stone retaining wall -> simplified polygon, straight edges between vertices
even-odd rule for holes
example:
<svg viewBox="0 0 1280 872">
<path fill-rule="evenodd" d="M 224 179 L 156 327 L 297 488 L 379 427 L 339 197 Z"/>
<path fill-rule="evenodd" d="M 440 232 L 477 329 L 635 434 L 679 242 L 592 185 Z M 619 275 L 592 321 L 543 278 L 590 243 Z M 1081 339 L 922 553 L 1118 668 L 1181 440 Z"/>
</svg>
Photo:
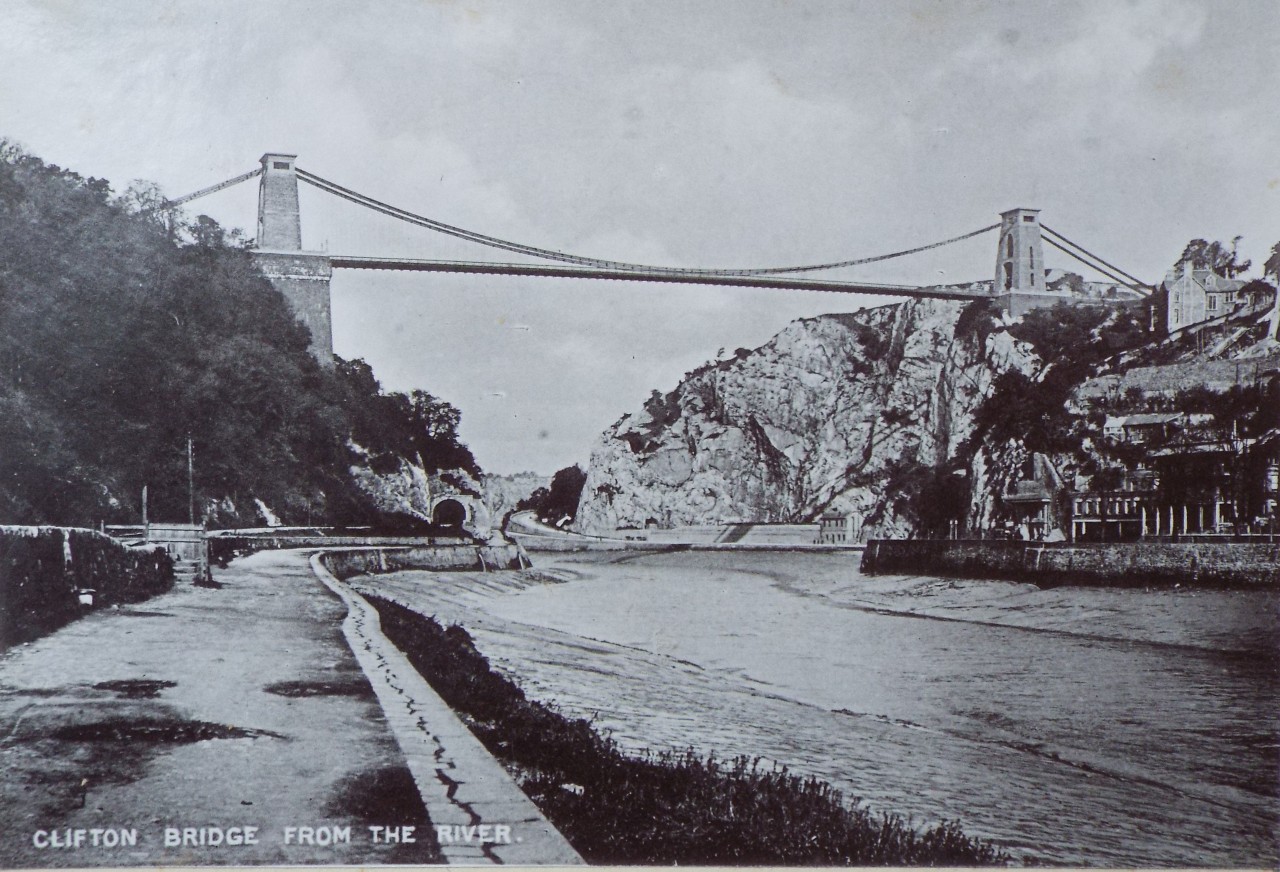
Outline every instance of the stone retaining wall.
<svg viewBox="0 0 1280 872">
<path fill-rule="evenodd" d="M 170 589 L 173 584 L 173 562 L 161 547 L 129 547 L 110 537 L 89 529 L 49 527 L 0 526 L 0 649 L 35 638 L 73 621 L 92 608 L 138 602 Z"/>
<path fill-rule="evenodd" d="M 517 545 L 486 546 L 464 545 L 441 545 L 435 546 L 369 548 L 346 551 L 334 551 L 325 553 L 325 565 L 341 580 L 355 575 L 416 569 L 447 571 L 479 571 L 499 569 L 516 569 L 527 567 L 529 563 Z"/>
<path fill-rule="evenodd" d="M 619 540 L 593 539 L 588 537 L 576 537 L 568 536 L 562 537 L 509 533 L 508 535 L 520 543 L 527 552 L 570 552 L 593 551 L 647 550 L 656 551 L 670 550 L 673 546 L 641 541 L 628 542 Z"/>
<path fill-rule="evenodd" d="M 1184 584 L 1211 587 L 1249 587 L 1280 584 L 1280 543 L 1201 542 L 1073 543 L 1040 543 L 1016 541 L 916 540 L 872 540 L 864 553 L 861 568 L 865 574 L 914 574 L 1006 579 L 1048 585 L 1102 585 L 1135 586 Z"/>
<path fill-rule="evenodd" d="M 664 542 L 637 540 L 633 541 L 566 536 L 562 537 L 529 535 L 510 533 L 511 537 L 519 542 L 526 552 L 584 552 L 607 551 L 662 552 L 685 551 L 701 552 L 712 551 L 814 552 L 841 553 L 862 551 L 866 547 L 858 543 L 845 545 L 789 544 L 779 544 L 752 542 L 724 543 L 694 543 Z"/>
<path fill-rule="evenodd" d="M 229 535 L 214 533 L 208 537 L 210 560 L 222 566 L 232 559 L 265 550 L 309 548 L 382 547 L 409 546 L 415 547 L 473 545 L 473 540 L 469 537 L 437 536 L 362 536 L 342 535 L 328 536 L 285 532 L 277 534 L 249 534 Z"/>
</svg>

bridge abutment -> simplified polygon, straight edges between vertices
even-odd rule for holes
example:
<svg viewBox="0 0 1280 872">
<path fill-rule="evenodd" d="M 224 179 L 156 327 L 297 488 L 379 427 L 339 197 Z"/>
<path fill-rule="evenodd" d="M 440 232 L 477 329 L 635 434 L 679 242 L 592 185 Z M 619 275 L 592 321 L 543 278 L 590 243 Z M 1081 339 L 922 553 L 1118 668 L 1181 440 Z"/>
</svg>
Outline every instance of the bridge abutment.
<svg viewBox="0 0 1280 872">
<path fill-rule="evenodd" d="M 283 294 L 290 304 L 297 319 L 307 327 L 311 334 L 310 351 L 323 366 L 333 367 L 333 357 L 330 285 L 332 269 L 329 257 L 319 253 L 254 251 L 254 257 L 260 268 L 273 286 Z"/>
<path fill-rule="evenodd" d="M 330 286 L 332 263 L 327 253 L 302 251 L 297 176 L 295 155 L 268 153 L 261 158 L 263 169 L 260 183 L 257 240 L 254 258 L 272 285 L 286 297 L 296 316 L 311 332 L 310 351 L 323 366 L 333 367 L 332 324 Z"/>
</svg>

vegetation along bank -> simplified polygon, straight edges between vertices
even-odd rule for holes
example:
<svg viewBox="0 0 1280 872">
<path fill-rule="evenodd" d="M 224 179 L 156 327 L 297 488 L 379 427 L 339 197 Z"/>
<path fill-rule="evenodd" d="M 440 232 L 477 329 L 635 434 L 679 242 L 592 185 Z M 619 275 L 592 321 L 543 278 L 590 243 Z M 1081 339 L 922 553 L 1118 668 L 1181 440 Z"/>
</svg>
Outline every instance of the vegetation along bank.
<svg viewBox="0 0 1280 872">
<path fill-rule="evenodd" d="M 489 750 L 511 771 L 535 804 L 588 862 L 622 864 L 988 865 L 1008 862 L 1008 856 L 986 842 L 965 835 L 954 821 L 920 831 L 893 815 L 879 815 L 845 804 L 842 795 L 828 784 L 742 757 L 729 761 L 670 751 L 634 756 L 623 753 L 612 739 L 599 735 L 587 720 L 566 717 L 543 703 L 528 699 L 520 687 L 492 669 L 463 626 L 444 627 L 433 619 L 385 600 L 371 599 L 381 617 L 383 631 Z"/>
</svg>

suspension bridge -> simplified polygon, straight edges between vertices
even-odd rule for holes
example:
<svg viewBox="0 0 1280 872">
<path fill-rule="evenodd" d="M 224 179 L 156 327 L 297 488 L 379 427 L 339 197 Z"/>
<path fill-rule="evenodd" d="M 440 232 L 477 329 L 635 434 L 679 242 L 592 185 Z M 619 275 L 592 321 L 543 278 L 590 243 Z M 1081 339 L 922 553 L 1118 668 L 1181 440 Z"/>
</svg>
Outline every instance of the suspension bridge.
<svg viewBox="0 0 1280 872">
<path fill-rule="evenodd" d="M 990 299 L 1016 315 L 1035 307 L 1080 300 L 1072 291 L 1046 288 L 1043 247 L 1046 243 L 1112 280 L 1130 298 L 1149 295 L 1153 287 L 1041 223 L 1037 209 L 1017 208 L 1002 213 L 1000 222 L 941 240 L 891 252 L 824 263 L 767 267 L 729 268 L 691 268 L 639 264 L 584 256 L 538 247 L 465 229 L 380 201 L 297 167 L 295 154 L 266 153 L 256 169 L 165 203 L 171 209 L 255 178 L 260 179 L 258 217 L 254 256 L 267 277 L 289 300 L 299 318 L 312 332 L 312 352 L 326 365 L 333 363 L 329 283 L 333 269 L 360 269 L 670 283 L 961 300 Z M 310 252 L 302 250 L 299 182 L 377 213 L 428 230 L 541 262 L 469 261 L 400 258 Z M 909 256 L 974 238 L 998 230 L 995 278 L 962 284 L 910 285 L 838 280 L 816 274 Z"/>
</svg>

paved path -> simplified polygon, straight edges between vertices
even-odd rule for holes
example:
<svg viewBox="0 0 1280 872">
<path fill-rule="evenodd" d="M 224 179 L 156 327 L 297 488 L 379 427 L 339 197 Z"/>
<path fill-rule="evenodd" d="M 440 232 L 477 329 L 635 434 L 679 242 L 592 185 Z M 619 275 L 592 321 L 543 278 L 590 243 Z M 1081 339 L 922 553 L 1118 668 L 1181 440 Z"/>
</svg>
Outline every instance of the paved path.
<svg viewBox="0 0 1280 872">
<path fill-rule="evenodd" d="M 347 607 L 315 578 L 303 553 L 275 552 L 248 557 L 215 574 L 222 590 L 186 586 L 129 608 L 99 611 L 35 642 L 9 650 L 0 657 L 0 867 L 210 864 L 350 864 L 439 862 L 429 820 L 380 706 L 341 631 Z M 374 844 L 370 826 L 415 827 L 412 843 Z M 287 843 L 285 827 L 312 827 L 312 844 Z M 193 829 L 187 845 L 165 846 L 165 828 Z M 334 831 L 350 827 L 350 844 L 320 846 Z M 255 844 L 229 845 L 243 839 L 246 827 L 256 827 Z"/>
</svg>

